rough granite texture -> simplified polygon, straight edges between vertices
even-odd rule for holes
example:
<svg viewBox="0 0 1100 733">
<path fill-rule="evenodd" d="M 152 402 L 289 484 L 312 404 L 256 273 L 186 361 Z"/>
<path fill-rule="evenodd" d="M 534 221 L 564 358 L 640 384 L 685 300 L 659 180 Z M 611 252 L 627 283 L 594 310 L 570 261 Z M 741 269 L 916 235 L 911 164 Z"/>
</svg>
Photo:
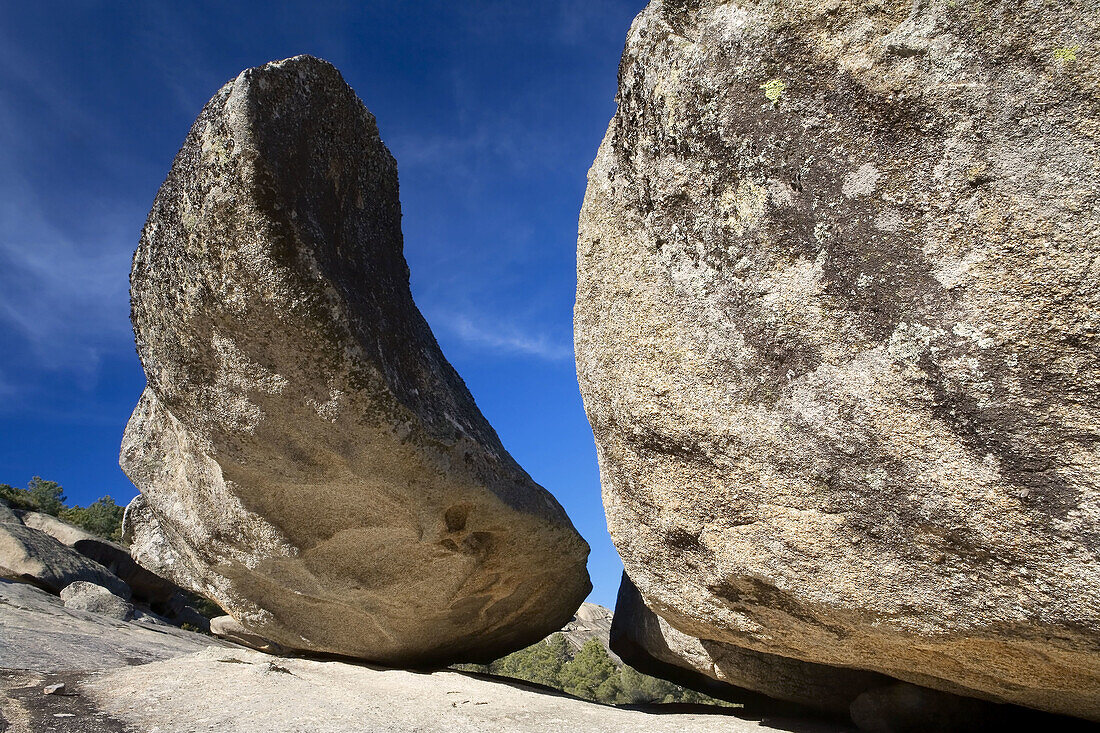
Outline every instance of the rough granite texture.
<svg viewBox="0 0 1100 733">
<path fill-rule="evenodd" d="M 31 585 L 0 580 L 0 670 L 34 670 L 40 672 L 89 671 L 114 669 L 130 665 L 140 665 L 189 653 L 213 646 L 226 650 L 239 648 L 224 641 L 160 623 L 154 625 L 139 612 L 140 621 L 126 622 L 96 613 L 66 608 L 61 599 Z"/>
<path fill-rule="evenodd" d="M 19 518 L 4 500 L 0 499 L 0 524 L 9 523 L 22 523 Z"/>
<path fill-rule="evenodd" d="M 635 19 L 620 66 L 618 108 L 592 168 L 580 222 L 575 337 L 579 380 L 597 445 L 610 534 L 647 605 L 680 633 L 815 663 L 877 671 L 921 685 L 1100 720 L 1100 180 L 1100 6 L 1094 3 L 806 0 L 654 1 Z"/>
<path fill-rule="evenodd" d="M 645 709 L 628 709 L 589 702 L 521 681 L 450 671 L 428 673 L 308 659 L 276 658 L 250 650 L 211 649 L 139 668 L 120 670 L 83 683 L 79 690 L 98 710 L 129 725 L 128 730 L 179 733 L 212 730 L 222 733 L 363 733 L 423 733 L 427 731 L 454 733 L 561 733 L 579 731 L 590 733 L 741 733 L 796 730 L 800 733 L 845 733 L 848 729 L 834 723 L 774 717 L 744 719 L 736 709 L 701 706 L 652 706 Z"/>
<path fill-rule="evenodd" d="M 148 384 L 122 439 L 121 466 L 144 495 L 125 522 L 134 557 L 146 567 L 215 600 L 248 629 L 287 648 L 342 654 L 393 664 L 486 661 L 536 641 L 565 624 L 591 587 L 585 567 L 588 548 L 558 503 L 514 462 L 441 351 L 412 299 L 402 245 L 396 162 L 380 140 L 375 120 L 331 64 L 301 56 L 244 71 L 211 99 L 193 125 L 153 206 L 136 252 L 131 277 L 132 321 Z"/>
<path fill-rule="evenodd" d="M 154 574 L 135 562 L 126 547 L 93 534 L 50 515 L 29 511 L 18 511 L 18 518 L 25 525 L 46 533 L 59 542 L 102 565 L 129 587 L 132 592 L 133 599 L 149 604 L 158 613 L 174 614 L 181 609 L 185 601 L 178 586 Z"/>
<path fill-rule="evenodd" d="M 102 615 L 121 621 L 129 621 L 135 616 L 135 610 L 133 605 L 102 586 L 84 581 L 76 581 L 62 589 L 59 595 L 66 609 L 85 611 Z"/>
<path fill-rule="evenodd" d="M 229 615 L 212 618 L 209 623 L 209 631 L 213 635 L 244 646 L 275 655 L 282 654 L 283 650 L 276 644 L 250 631 Z"/>
<path fill-rule="evenodd" d="M 588 640 L 596 639 L 616 664 L 621 664 L 621 660 L 615 652 L 611 650 L 609 638 L 613 620 L 612 612 L 608 609 L 597 604 L 584 602 L 576 611 L 572 620 L 567 623 L 560 632 L 571 649 L 578 652 Z"/>
</svg>

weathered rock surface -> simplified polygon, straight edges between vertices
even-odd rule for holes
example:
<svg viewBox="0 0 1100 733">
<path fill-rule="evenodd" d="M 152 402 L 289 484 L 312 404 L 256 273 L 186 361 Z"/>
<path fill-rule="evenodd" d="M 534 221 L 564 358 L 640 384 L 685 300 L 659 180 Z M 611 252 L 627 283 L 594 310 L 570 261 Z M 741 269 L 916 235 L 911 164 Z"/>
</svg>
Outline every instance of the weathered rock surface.
<svg viewBox="0 0 1100 733">
<path fill-rule="evenodd" d="M 133 598 L 151 605 L 155 611 L 171 615 L 180 611 L 185 601 L 180 592 L 180 587 L 149 571 L 133 560 L 128 549 L 119 544 L 90 533 L 50 515 L 28 511 L 18 511 L 18 517 L 25 525 L 46 533 L 64 545 L 104 566 L 113 574 L 129 586 Z"/>
<path fill-rule="evenodd" d="M 152 570 L 215 600 L 248 629 L 287 648 L 336 653 L 396 664 L 490 660 L 560 629 L 590 589 L 585 566 L 588 549 L 557 502 L 513 461 L 442 353 L 411 297 L 402 246 L 396 163 L 380 139 L 374 119 L 330 64 L 303 56 L 247 70 L 217 93 L 198 117 L 154 203 L 135 257 L 131 276 L 132 320 L 148 384 L 123 437 L 121 465 L 145 497 L 125 520 L 134 558 Z"/>
<path fill-rule="evenodd" d="M 32 584 L 55 593 L 76 581 L 85 581 L 97 584 L 126 599 L 130 597 L 131 592 L 128 586 L 102 566 L 60 543 L 45 533 L 30 527 L 10 522 L 0 524 L 0 577 Z"/>
<path fill-rule="evenodd" d="M 429 674 L 340 662 L 273 657 L 206 636 L 164 626 L 112 620 L 98 614 L 66 609 L 58 598 L 29 585 L 0 581 L 0 729 L 14 733 L 37 733 L 48 730 L 81 733 L 218 730 L 233 733 L 304 731 L 505 731 L 651 731 L 660 732 L 796 730 L 806 733 L 840 733 L 837 725 L 778 717 L 742 719 L 736 709 L 699 706 L 654 706 L 630 710 L 594 704 L 521 681 L 443 671 Z M 65 682 L 64 696 L 43 695 L 44 686 Z"/>
<path fill-rule="evenodd" d="M 86 611 L 99 614 L 122 621 L 127 621 L 133 618 L 135 609 L 133 605 L 100 585 L 83 581 L 76 581 L 61 590 L 60 597 L 66 609 Z"/>
<path fill-rule="evenodd" d="M 819 664 L 871 670 L 925 686 L 1100 720 L 1100 282 L 1099 58 L 1095 43 L 1100 5 L 1015 3 L 1010 10 L 943 0 L 920 2 L 655 0 L 634 22 L 623 54 L 617 112 L 592 169 L 580 224 L 575 334 L 579 380 L 598 449 L 609 528 L 631 578 L 652 610 L 686 636 Z"/>
<path fill-rule="evenodd" d="M 19 518 L 4 500 L 0 499 L 0 524 L 7 523 L 16 523 L 20 522 Z"/>
<path fill-rule="evenodd" d="M 905 683 L 898 683 L 864 692 L 851 704 L 851 717 L 861 731 L 868 733 L 921 733 L 932 730 L 942 733 L 959 733 L 986 730 L 1006 730 L 1020 729 L 1011 724 L 1021 722 L 1007 719 L 997 708 L 1006 707 L 970 698 L 962 697 Z"/>
<path fill-rule="evenodd" d="M 767 705 L 766 697 L 832 713 L 845 714 L 862 693 L 895 683 L 891 678 L 872 672 L 827 666 L 755 651 L 720 642 L 696 638 L 680 632 L 646 606 L 639 592 L 624 572 L 618 594 L 609 645 L 628 664 L 638 670 L 726 700 L 754 706 Z"/>
<path fill-rule="evenodd" d="M 97 671 L 161 660 L 194 652 L 209 647 L 238 648 L 220 640 L 169 626 L 149 627 L 143 624 L 112 619 L 100 614 L 66 608 L 59 598 L 30 585 L 0 580 L 0 670 L 33 670 L 38 672 Z"/>
<path fill-rule="evenodd" d="M 250 631 L 230 616 L 218 616 L 209 621 L 209 631 L 214 635 L 254 649 L 272 654 L 280 654 L 284 651 L 276 644 Z"/>
</svg>

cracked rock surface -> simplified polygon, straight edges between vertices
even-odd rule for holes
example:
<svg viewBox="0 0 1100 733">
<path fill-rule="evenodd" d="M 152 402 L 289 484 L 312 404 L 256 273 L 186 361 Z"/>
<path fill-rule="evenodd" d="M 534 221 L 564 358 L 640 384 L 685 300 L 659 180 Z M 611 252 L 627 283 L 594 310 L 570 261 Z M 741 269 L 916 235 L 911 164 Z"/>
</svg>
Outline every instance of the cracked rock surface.
<svg viewBox="0 0 1100 733">
<path fill-rule="evenodd" d="M 142 493 L 125 518 L 134 558 L 155 572 L 216 601 L 247 629 L 286 648 L 340 654 L 393 664 L 488 661 L 559 630 L 588 592 L 587 547 L 556 500 L 517 465 L 478 409 L 461 378 L 446 361 L 411 296 L 402 245 L 396 163 L 380 139 L 374 118 L 331 64 L 303 55 L 244 71 L 212 97 L 194 124 L 158 194 L 136 251 L 131 278 L 132 322 L 148 385 L 124 433 L 120 464 Z"/>
<path fill-rule="evenodd" d="M 862 3 L 849 0 L 655 0 L 634 20 L 620 66 L 618 107 L 591 171 L 580 223 L 575 331 L 578 377 L 596 439 L 610 533 L 646 606 L 678 632 L 720 649 L 738 648 L 817 664 L 871 671 L 940 690 L 1100 720 L 1100 183 L 1100 62 L 1095 41 L 1100 17 L 1096 4 L 1019 2 L 990 6 L 950 1 Z M 721 660 L 692 659 L 683 666 L 705 670 Z"/>
</svg>

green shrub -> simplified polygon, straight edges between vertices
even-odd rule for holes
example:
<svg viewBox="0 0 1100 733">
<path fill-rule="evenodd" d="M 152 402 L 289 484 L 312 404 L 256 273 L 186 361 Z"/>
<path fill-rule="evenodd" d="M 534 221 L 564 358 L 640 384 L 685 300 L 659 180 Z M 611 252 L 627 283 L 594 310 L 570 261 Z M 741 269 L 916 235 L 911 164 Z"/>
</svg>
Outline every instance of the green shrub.
<svg viewBox="0 0 1100 733">
<path fill-rule="evenodd" d="M 65 497 L 62 488 L 58 483 L 51 481 L 46 481 L 35 475 L 28 484 L 27 491 L 32 501 L 37 505 L 38 511 L 57 517 L 61 510 L 65 508 Z"/>
<path fill-rule="evenodd" d="M 12 508 L 37 511 L 38 507 L 27 490 L 14 487 L 7 484 L 0 484 L 0 498 L 7 502 Z"/>
<path fill-rule="evenodd" d="M 562 634 L 557 633 L 542 641 L 493 662 L 488 665 L 453 665 L 455 669 L 490 673 L 545 685 L 579 697 L 607 704 L 635 704 L 683 702 L 718 705 L 729 705 L 702 694 L 644 674 L 626 665 L 618 666 L 600 642 L 591 638 L 574 654 Z"/>
<path fill-rule="evenodd" d="M 125 508 L 116 504 L 112 497 L 108 495 L 101 498 L 86 507 L 75 506 L 63 508 L 58 515 L 60 519 L 80 527 L 92 533 L 116 542 L 121 542 L 122 536 L 122 520 Z"/>
<path fill-rule="evenodd" d="M 561 689 L 559 676 L 563 665 L 568 661 L 568 644 L 560 633 L 493 662 L 489 666 L 489 671 L 493 674 L 520 679 Z"/>
<path fill-rule="evenodd" d="M 589 639 L 568 663 L 562 666 L 559 677 L 562 689 L 566 692 L 586 699 L 613 704 L 626 701 L 620 678 L 619 670 L 601 643 L 595 639 Z"/>
<path fill-rule="evenodd" d="M 44 513 L 54 516 L 94 534 L 117 542 L 121 542 L 121 527 L 124 507 L 117 505 L 110 495 L 102 497 L 86 507 L 76 506 L 69 507 L 64 503 L 66 499 L 61 486 L 56 482 L 43 480 L 40 476 L 34 476 L 25 489 L 16 488 L 6 484 L 0 484 L 0 497 L 14 508 Z"/>
</svg>

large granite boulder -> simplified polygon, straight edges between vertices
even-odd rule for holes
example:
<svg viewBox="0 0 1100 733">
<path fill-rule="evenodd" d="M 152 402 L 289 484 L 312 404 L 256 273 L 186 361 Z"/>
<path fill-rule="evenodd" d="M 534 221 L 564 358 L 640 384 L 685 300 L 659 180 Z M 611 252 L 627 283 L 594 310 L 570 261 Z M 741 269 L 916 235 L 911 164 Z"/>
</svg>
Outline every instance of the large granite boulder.
<svg viewBox="0 0 1100 733">
<path fill-rule="evenodd" d="M 1100 720 L 1100 167 L 1100 60 L 1094 43 L 1100 5 L 1027 2 L 996 12 L 987 5 L 941 1 L 870 4 L 853 0 L 653 1 L 630 29 L 620 71 L 619 107 L 591 171 L 580 223 L 575 334 L 579 380 L 597 443 L 609 530 L 646 605 L 676 630 L 691 637 L 819 664 L 875 671 L 928 687 Z"/>
<path fill-rule="evenodd" d="M 132 554 L 143 565 L 216 601 L 248 630 L 283 647 L 347 655 L 393 664 L 491 660 L 561 628 L 590 589 L 585 565 L 588 548 L 558 503 L 513 461 L 440 349 L 412 299 L 402 247 L 396 163 L 380 139 L 375 120 L 331 64 L 302 56 L 244 71 L 212 97 L 191 129 L 154 204 L 134 258 L 131 280 L 132 316 L 138 351 L 149 382 L 122 439 L 121 465 L 144 496 L 125 521 Z"/>
<path fill-rule="evenodd" d="M 125 583 L 101 565 L 62 544 L 44 532 L 20 524 L 8 522 L 0 524 L 0 578 L 28 583 L 56 594 L 75 581 L 85 581 L 97 584 L 126 599 L 131 598 L 131 590 Z"/>
</svg>

